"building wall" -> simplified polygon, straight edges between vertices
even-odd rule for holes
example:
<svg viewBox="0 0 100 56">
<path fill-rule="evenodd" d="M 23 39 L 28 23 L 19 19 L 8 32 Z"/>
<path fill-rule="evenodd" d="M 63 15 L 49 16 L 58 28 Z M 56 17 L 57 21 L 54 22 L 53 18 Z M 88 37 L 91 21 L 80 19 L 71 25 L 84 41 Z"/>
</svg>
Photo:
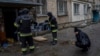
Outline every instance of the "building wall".
<svg viewBox="0 0 100 56">
<path fill-rule="evenodd" d="M 68 22 L 69 20 L 68 15 L 70 15 L 68 13 L 69 13 L 71 12 L 68 12 L 67 14 L 67 15 L 62 16 L 58 16 L 57 13 L 57 0 L 47 0 L 47 10 L 48 12 L 52 12 L 53 14 L 57 19 L 58 24 L 62 24 Z M 37 19 L 38 22 L 43 22 L 43 21 L 48 19 L 47 15 L 43 16 L 38 16 Z M 69 6 L 68 2 L 67 4 L 66 4 L 68 8 Z"/>
<path fill-rule="evenodd" d="M 71 22 L 71 0 L 67 0 L 67 5 L 66 3 L 67 7 L 67 15 L 61 16 L 57 16 L 58 20 L 59 25 L 60 24 L 64 24 L 70 22 Z"/>
<path fill-rule="evenodd" d="M 93 0 L 86 0 L 88 1 L 92 3 L 93 3 Z"/>
<path fill-rule="evenodd" d="M 47 11 L 51 11 L 56 18 L 57 16 L 57 0 L 47 0 Z"/>
<path fill-rule="evenodd" d="M 100 10 L 100 0 L 94 0 L 95 9 L 98 10 Z"/>
<path fill-rule="evenodd" d="M 67 0 L 67 5 L 66 3 L 67 7 L 67 15 L 59 16 L 57 14 L 57 0 L 46 0 L 47 4 L 47 11 L 49 11 L 53 13 L 53 14 L 57 19 L 58 24 L 60 28 L 65 26 L 71 25 L 67 23 L 74 22 L 85 20 L 91 20 L 92 18 L 92 7 L 91 2 L 82 2 L 84 1 L 79 2 L 78 0 Z M 80 15 L 75 16 L 73 13 L 74 12 L 73 9 L 74 11 L 73 4 L 74 3 L 77 2 L 80 4 Z M 87 15 L 84 15 L 84 11 L 83 8 L 84 10 L 83 5 L 85 4 L 89 4 L 91 7 Z M 38 16 L 37 19 L 38 22 L 42 22 L 48 19 L 49 18 L 45 15 L 46 16 Z M 68 25 L 66 25 L 66 24 L 67 24 Z"/>
<path fill-rule="evenodd" d="M 84 9 L 83 11 L 83 4 L 76 2 L 72 2 L 72 22 L 77 21 L 84 20 L 85 19 L 83 13 Z M 73 3 L 78 3 L 80 7 L 79 8 L 79 15 L 74 15 L 74 10 L 75 10 L 73 5 L 75 4 Z"/>
<path fill-rule="evenodd" d="M 67 6 L 68 4 L 67 10 L 68 8 L 68 22 L 72 22 L 72 1 L 70 0 L 66 0 L 68 1 Z"/>
<path fill-rule="evenodd" d="M 86 19 L 92 19 L 93 17 L 92 11 L 93 9 L 92 3 L 88 3 L 90 8 L 88 11 L 88 14 Z"/>
<path fill-rule="evenodd" d="M 72 0 L 75 1 L 79 1 L 88 2 L 92 3 L 94 1 L 92 0 Z"/>
<path fill-rule="evenodd" d="M 92 19 L 92 12 L 91 14 L 92 11 L 92 7 L 91 3 L 86 2 L 74 1 L 72 3 L 72 22 L 85 20 L 88 19 Z M 79 15 L 74 15 L 74 11 L 75 9 L 73 5 L 75 4 L 73 3 L 78 3 L 79 5 Z M 85 16 L 84 11 L 84 6 L 85 4 L 89 4 L 89 5 L 91 8 L 89 9 L 88 10 L 87 14 Z"/>
<path fill-rule="evenodd" d="M 52 12 L 52 13 L 57 19 L 57 6 L 56 1 L 58 0 L 46 0 L 47 4 L 47 10 L 48 12 Z M 45 20 L 49 20 L 48 19 L 47 15 L 43 15 L 45 16 L 37 16 L 37 22 L 44 22 Z M 58 22 L 58 19 L 57 20 Z"/>
</svg>

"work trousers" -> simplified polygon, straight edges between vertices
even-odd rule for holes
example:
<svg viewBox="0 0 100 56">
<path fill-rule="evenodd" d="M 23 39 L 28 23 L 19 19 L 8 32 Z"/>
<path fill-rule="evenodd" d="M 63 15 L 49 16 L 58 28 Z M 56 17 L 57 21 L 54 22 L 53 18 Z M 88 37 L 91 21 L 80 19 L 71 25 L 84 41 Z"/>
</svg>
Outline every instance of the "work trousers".
<svg viewBox="0 0 100 56">
<path fill-rule="evenodd" d="M 27 47 L 28 45 L 30 50 L 36 48 L 34 47 L 34 43 L 32 37 L 33 36 L 22 36 L 24 37 L 20 37 L 20 40 L 22 44 L 21 43 L 22 51 L 22 52 L 27 51 Z"/>
<path fill-rule="evenodd" d="M 57 41 L 57 32 L 52 32 L 53 40 L 53 41 Z"/>
</svg>

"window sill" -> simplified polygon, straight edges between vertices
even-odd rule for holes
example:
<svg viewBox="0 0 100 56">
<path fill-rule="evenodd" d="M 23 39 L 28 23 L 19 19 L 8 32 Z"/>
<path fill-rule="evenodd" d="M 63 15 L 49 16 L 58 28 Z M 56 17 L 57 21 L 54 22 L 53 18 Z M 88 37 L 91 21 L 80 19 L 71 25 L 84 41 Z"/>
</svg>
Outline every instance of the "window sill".
<svg viewBox="0 0 100 56">
<path fill-rule="evenodd" d="M 89 14 L 85 14 L 83 15 L 87 15 Z"/>
<path fill-rule="evenodd" d="M 68 16 L 68 14 L 58 14 L 58 16 Z"/>
<path fill-rule="evenodd" d="M 37 14 L 37 17 L 47 17 L 47 15 L 45 14 Z"/>
<path fill-rule="evenodd" d="M 79 14 L 73 14 L 76 16 L 77 15 L 81 15 Z"/>
</svg>

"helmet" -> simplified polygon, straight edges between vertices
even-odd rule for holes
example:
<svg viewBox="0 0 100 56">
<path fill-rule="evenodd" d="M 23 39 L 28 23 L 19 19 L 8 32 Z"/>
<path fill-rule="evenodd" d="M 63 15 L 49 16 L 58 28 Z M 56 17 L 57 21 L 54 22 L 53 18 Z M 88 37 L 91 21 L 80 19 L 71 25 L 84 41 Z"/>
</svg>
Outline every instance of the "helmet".
<svg viewBox="0 0 100 56">
<path fill-rule="evenodd" d="M 53 16 L 51 12 L 48 12 L 47 15 L 51 17 Z"/>
<path fill-rule="evenodd" d="M 18 12 L 21 14 L 28 14 L 29 12 L 30 11 L 26 8 L 24 8 Z"/>
</svg>

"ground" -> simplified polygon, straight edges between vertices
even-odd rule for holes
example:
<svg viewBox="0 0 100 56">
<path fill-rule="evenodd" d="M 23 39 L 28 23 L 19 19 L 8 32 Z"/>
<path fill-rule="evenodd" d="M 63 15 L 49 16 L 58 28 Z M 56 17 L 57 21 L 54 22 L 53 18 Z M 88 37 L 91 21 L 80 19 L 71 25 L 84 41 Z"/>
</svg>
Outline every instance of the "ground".
<svg viewBox="0 0 100 56">
<path fill-rule="evenodd" d="M 80 48 L 77 48 L 74 44 L 73 46 L 72 42 L 75 41 L 75 36 L 73 30 L 73 28 L 67 28 L 59 31 L 58 34 L 58 44 L 54 46 L 51 45 L 50 42 L 52 39 L 52 37 L 50 33 L 45 35 L 44 36 L 49 39 L 48 41 L 35 43 L 36 44 L 36 48 L 34 52 L 34 53 L 26 55 L 27 56 L 100 56 L 100 52 L 99 54 L 100 50 L 100 36 L 99 38 L 100 34 L 100 23 L 96 24 L 94 24 L 86 27 L 84 28 L 80 28 L 89 35 L 90 39 L 92 44 L 90 50 L 89 51 L 85 53 L 80 51 Z M 20 51 L 20 47 L 18 45 L 14 45 L 8 48 L 8 49 L 2 52 L 0 52 L 0 56 L 22 56 Z"/>
</svg>

